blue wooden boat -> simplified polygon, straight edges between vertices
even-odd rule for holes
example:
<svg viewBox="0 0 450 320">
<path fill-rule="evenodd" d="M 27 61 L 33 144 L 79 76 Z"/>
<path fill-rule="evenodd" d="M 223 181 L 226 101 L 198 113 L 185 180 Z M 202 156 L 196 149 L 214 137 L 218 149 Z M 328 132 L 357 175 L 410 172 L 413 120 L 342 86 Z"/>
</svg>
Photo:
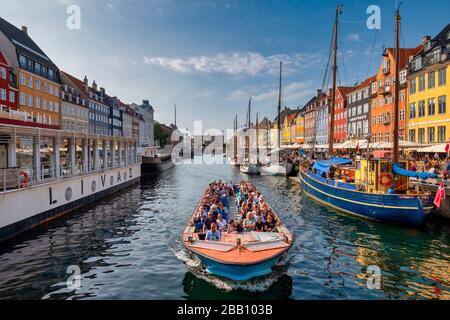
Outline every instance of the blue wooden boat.
<svg viewBox="0 0 450 320">
<path fill-rule="evenodd" d="M 207 241 L 201 239 L 198 227 L 193 224 L 191 219 L 187 225 L 182 235 L 182 241 L 186 249 L 200 260 L 208 273 L 236 281 L 245 281 L 250 279 L 268 274 L 272 271 L 272 267 L 280 261 L 285 253 L 289 250 L 293 242 L 293 237 L 289 230 L 283 225 L 279 223 L 273 232 L 246 232 L 242 233 L 230 232 L 222 232 L 222 238 L 218 241 Z M 230 198 L 229 203 L 233 203 L 234 198 Z M 231 213 L 230 217 L 235 218 L 231 215 L 237 215 L 238 213 Z M 193 218 L 198 209 L 198 204 L 193 216 Z"/>
<path fill-rule="evenodd" d="M 347 213 L 358 216 L 386 223 L 401 225 L 418 226 L 422 225 L 433 208 L 431 192 L 422 192 L 409 186 L 407 177 L 397 178 L 399 187 L 394 194 L 391 190 L 392 181 L 395 177 L 390 170 L 389 160 L 373 160 L 356 160 L 356 168 L 337 166 L 335 177 L 329 179 L 327 167 L 333 166 L 329 161 L 317 161 L 313 168 L 307 169 L 303 168 L 300 172 L 300 180 L 303 191 L 306 195 L 321 203 Z M 355 183 L 347 183 L 340 180 L 339 170 L 344 168 L 345 173 L 344 180 L 352 176 L 349 172 L 354 170 Z"/>
</svg>

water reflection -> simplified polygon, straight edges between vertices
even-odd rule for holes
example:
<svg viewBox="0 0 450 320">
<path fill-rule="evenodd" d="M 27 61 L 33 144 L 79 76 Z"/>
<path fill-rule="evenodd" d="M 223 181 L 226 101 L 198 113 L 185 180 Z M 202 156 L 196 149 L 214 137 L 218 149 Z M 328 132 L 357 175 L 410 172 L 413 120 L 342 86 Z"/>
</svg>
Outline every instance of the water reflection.
<svg viewBox="0 0 450 320">
<path fill-rule="evenodd" d="M 302 196 L 300 186 L 294 182 L 277 177 L 250 177 L 294 235 L 294 243 L 283 264 L 268 276 L 243 284 L 237 284 L 204 273 L 198 263 L 189 256 L 181 244 L 180 235 L 196 204 L 211 180 L 238 181 L 249 178 L 229 166 L 214 165 L 210 166 L 180 166 L 161 175 L 143 180 L 141 185 L 100 203 L 94 207 L 85 208 L 26 234 L 0 247 L 0 299 L 233 299 L 450 299 L 450 225 L 432 221 L 422 229 L 411 229 L 385 225 L 356 218 L 325 208 Z M 82 287 L 77 290 L 66 289 L 68 265 L 79 265 L 82 273 Z M 370 290 L 367 286 L 367 268 L 371 265 L 379 266 L 382 272 L 381 290 Z"/>
</svg>

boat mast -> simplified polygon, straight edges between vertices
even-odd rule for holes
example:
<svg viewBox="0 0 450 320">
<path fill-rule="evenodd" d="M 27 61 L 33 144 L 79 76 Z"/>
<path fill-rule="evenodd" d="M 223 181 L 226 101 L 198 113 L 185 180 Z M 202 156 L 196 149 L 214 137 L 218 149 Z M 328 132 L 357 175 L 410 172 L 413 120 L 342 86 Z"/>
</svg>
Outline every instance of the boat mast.
<svg viewBox="0 0 450 320">
<path fill-rule="evenodd" d="M 281 116 L 282 90 L 282 63 L 280 60 L 280 67 L 279 84 L 279 88 L 278 107 L 278 131 L 277 133 L 278 137 L 277 141 L 278 145 L 278 149 L 280 149 L 281 145 Z"/>
<path fill-rule="evenodd" d="M 336 14 L 334 30 L 334 41 L 333 48 L 334 52 L 333 73 L 332 101 L 330 119 L 329 147 L 329 153 L 330 157 L 333 153 L 334 145 L 334 133 L 335 115 L 336 93 L 337 71 L 337 60 L 338 40 L 338 36 L 339 16 L 342 12 L 342 5 L 338 5 L 336 9 Z"/>
<path fill-rule="evenodd" d="M 401 17 L 399 7 L 396 12 L 396 17 L 395 15 L 396 22 L 395 45 L 395 70 L 394 93 L 394 105 L 393 128 L 393 162 L 394 164 L 398 163 L 399 159 L 399 140 L 398 135 L 399 131 L 398 128 L 399 106 L 399 74 L 400 58 L 399 37 L 399 33 L 400 23 Z M 394 185 L 395 183 L 393 178 Z"/>
<path fill-rule="evenodd" d="M 256 144 L 257 158 L 257 162 L 259 165 L 259 114 L 257 111 L 256 116 Z"/>
<path fill-rule="evenodd" d="M 238 140 L 237 134 L 238 130 L 238 118 L 237 114 L 236 114 L 234 122 L 234 129 L 235 127 L 234 136 L 234 160 L 237 160 L 237 156 Z"/>
</svg>

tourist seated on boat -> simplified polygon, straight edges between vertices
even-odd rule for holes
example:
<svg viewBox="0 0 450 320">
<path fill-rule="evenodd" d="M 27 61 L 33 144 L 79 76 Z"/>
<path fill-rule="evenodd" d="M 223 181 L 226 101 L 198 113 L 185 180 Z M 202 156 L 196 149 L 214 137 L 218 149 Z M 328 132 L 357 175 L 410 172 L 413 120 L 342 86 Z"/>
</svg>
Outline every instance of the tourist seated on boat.
<svg viewBox="0 0 450 320">
<path fill-rule="evenodd" d="M 260 216 L 259 217 L 258 215 L 257 220 L 255 224 L 255 229 L 253 229 L 257 232 L 264 232 L 265 230 L 265 225 L 262 220 Z"/>
<path fill-rule="evenodd" d="M 242 219 L 246 219 L 245 218 L 248 212 L 248 206 L 246 202 L 244 202 L 241 207 L 240 212 Z"/>
<path fill-rule="evenodd" d="M 254 213 L 254 218 L 256 219 L 260 218 L 263 223 L 264 223 L 266 219 L 265 218 L 265 217 L 261 212 L 259 209 L 255 212 Z"/>
<path fill-rule="evenodd" d="M 218 209 L 219 214 L 222 214 L 222 216 L 227 217 L 228 215 L 228 207 L 226 207 L 221 201 L 218 205 L 217 211 Z"/>
<path fill-rule="evenodd" d="M 219 241 L 221 238 L 221 233 L 218 229 L 218 228 L 217 224 L 213 223 L 212 222 L 210 230 L 207 231 L 205 239 L 209 241 Z"/>
<path fill-rule="evenodd" d="M 247 231 L 253 231 L 255 228 L 256 220 L 253 215 L 252 213 L 248 213 L 246 219 L 244 219 L 243 224 L 244 230 Z"/>
<path fill-rule="evenodd" d="M 269 215 L 264 225 L 264 230 L 267 232 L 272 232 L 276 226 L 275 222 L 274 221 L 272 216 L 270 215 Z"/>
<path fill-rule="evenodd" d="M 207 232 L 206 231 L 211 229 L 211 224 L 216 223 L 216 219 L 214 217 L 212 212 L 210 211 L 207 218 L 203 223 L 203 232 Z"/>
<path fill-rule="evenodd" d="M 216 221 L 217 226 L 220 232 L 221 231 L 226 231 L 228 226 L 226 219 L 223 218 L 222 214 L 219 214 Z"/>
<path fill-rule="evenodd" d="M 244 229 L 240 223 L 236 220 L 231 220 L 228 227 L 228 233 L 231 233 L 235 232 L 240 233 L 244 232 Z"/>
</svg>

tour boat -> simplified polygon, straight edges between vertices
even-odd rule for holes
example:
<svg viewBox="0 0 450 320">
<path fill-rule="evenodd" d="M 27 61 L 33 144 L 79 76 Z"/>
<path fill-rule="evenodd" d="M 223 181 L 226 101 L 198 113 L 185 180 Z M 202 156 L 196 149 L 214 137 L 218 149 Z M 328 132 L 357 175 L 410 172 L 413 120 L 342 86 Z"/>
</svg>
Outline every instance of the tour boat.
<svg viewBox="0 0 450 320">
<path fill-rule="evenodd" d="M 202 236 L 196 226 L 191 222 L 200 205 L 200 200 L 182 235 L 182 241 L 186 249 L 200 260 L 208 273 L 236 281 L 246 281 L 250 279 L 268 274 L 272 271 L 272 267 L 280 261 L 285 253 L 289 250 L 293 242 L 293 237 L 289 230 L 282 224 L 278 225 L 273 232 L 254 232 L 234 233 L 222 232 L 221 240 L 217 241 L 213 241 L 201 240 Z M 233 215 L 239 215 L 237 211 L 229 216 Z M 229 204 L 233 203 L 234 199 L 230 199 Z M 278 215 L 276 220 L 280 221 Z"/>
</svg>

